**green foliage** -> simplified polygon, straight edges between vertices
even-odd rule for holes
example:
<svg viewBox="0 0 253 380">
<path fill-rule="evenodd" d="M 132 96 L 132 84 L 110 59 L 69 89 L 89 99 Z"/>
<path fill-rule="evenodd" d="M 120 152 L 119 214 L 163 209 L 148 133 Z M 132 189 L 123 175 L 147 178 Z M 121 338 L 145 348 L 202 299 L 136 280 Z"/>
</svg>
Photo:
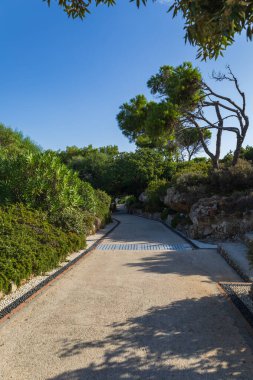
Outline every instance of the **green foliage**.
<svg viewBox="0 0 253 380">
<path fill-rule="evenodd" d="M 174 228 L 177 228 L 180 224 L 180 226 L 184 226 L 192 224 L 191 220 L 190 220 L 189 216 L 181 213 L 176 213 L 171 222 L 171 226 Z"/>
<path fill-rule="evenodd" d="M 241 153 L 241 158 L 252 162 L 253 164 L 253 147 L 251 146 L 246 146 L 246 148 L 242 148 Z"/>
<path fill-rule="evenodd" d="M 61 163 L 59 158 L 54 154 L 49 152 L 45 153 L 25 154 L 0 156 L 0 199 L 2 203 L 8 203 L 23 202 L 33 208 L 40 208 L 51 213 L 57 212 L 68 206 L 77 207 L 81 207 L 84 202 L 79 192 L 81 184 L 77 174 L 69 170 L 66 166 Z"/>
<path fill-rule="evenodd" d="M 90 146 L 87 148 L 71 148 L 71 154 L 69 148 L 65 151 L 58 153 L 61 160 L 74 170 L 76 170 L 79 176 L 82 180 L 89 181 L 95 188 L 99 188 L 114 196 L 129 194 L 139 195 L 147 186 L 149 182 L 157 178 L 170 178 L 174 170 L 174 164 L 168 155 L 161 151 L 156 149 L 145 148 L 139 149 L 135 152 L 128 152 L 120 153 L 113 147 L 93 148 Z M 72 164 L 78 161 L 79 165 Z M 89 200 L 89 204 L 93 203 Z"/>
<path fill-rule="evenodd" d="M 50 222 L 56 226 L 67 232 L 73 232 L 77 234 L 84 234 L 82 233 L 88 234 L 90 230 L 88 230 L 86 225 L 87 215 L 80 209 L 79 209 L 72 207 L 67 207 L 56 213 L 51 214 L 49 218 Z M 95 216 L 91 214 L 93 221 L 94 223 Z M 90 222 L 89 225 L 90 227 Z"/>
<path fill-rule="evenodd" d="M 18 204 L 0 208 L 0 290 L 7 292 L 11 290 L 11 282 L 20 285 L 21 281 L 27 279 L 33 275 L 38 275 L 46 272 L 57 266 L 59 262 L 65 259 L 68 253 L 73 252 L 85 247 L 85 237 L 83 233 L 78 234 L 69 232 L 67 233 L 49 223 L 45 212 L 26 208 L 23 204 Z"/>
<path fill-rule="evenodd" d="M 166 194 L 166 191 L 168 187 L 168 182 L 164 179 L 159 180 L 151 181 L 148 185 L 147 190 L 146 188 L 145 193 L 147 196 L 147 201 L 145 204 L 145 210 L 149 212 L 152 212 L 161 211 L 164 207 L 163 199 Z"/>
<path fill-rule="evenodd" d="M 211 166 L 210 161 L 205 158 L 195 158 L 194 160 L 188 161 L 182 162 L 182 161 L 177 163 L 176 171 L 173 177 L 173 181 L 174 180 L 182 174 L 187 173 L 199 173 L 208 174 L 211 169 Z"/>
<path fill-rule="evenodd" d="M 110 220 L 110 197 L 102 191 L 96 190 L 88 183 L 81 180 L 76 172 L 70 169 L 63 163 L 58 155 L 51 151 L 43 152 L 28 139 L 24 139 L 20 133 L 14 132 L 10 129 L 0 125 L 0 278 L 0 291 L 9 292 L 13 283 L 19 284 L 33 275 L 43 273 L 53 268 L 71 252 L 85 247 L 85 235 L 95 230 L 94 226 L 98 227 Z M 112 147 L 101 148 L 101 154 L 113 156 L 118 152 Z"/>
<path fill-rule="evenodd" d="M 123 153 L 115 160 L 113 168 L 114 176 L 112 184 L 114 187 L 114 192 L 117 194 L 133 194 L 137 196 L 145 190 L 145 189 L 150 181 L 161 178 L 166 174 L 166 167 L 169 161 L 169 160 L 158 151 L 146 148 L 142 148 L 133 153 Z M 169 169 L 167 174 L 169 175 Z"/>
<path fill-rule="evenodd" d="M 252 21 L 253 19 L 253 0 L 247 0 L 237 1 L 231 0 L 175 0 L 170 8 L 175 17 L 178 13 L 182 14 L 185 20 L 185 39 L 193 45 L 199 46 L 199 52 L 198 57 L 207 58 L 217 58 L 230 45 L 234 42 L 235 35 L 240 33 L 245 29 L 247 37 L 251 40 L 253 27 Z"/>
<path fill-rule="evenodd" d="M 162 66 L 157 74 L 152 76 L 147 83 L 148 87 L 153 95 L 158 95 L 160 102 L 148 101 L 144 95 L 139 95 L 120 106 L 120 111 L 117 116 L 118 125 L 124 135 L 139 146 L 144 147 L 157 148 L 176 158 L 180 153 L 183 160 L 186 150 L 189 160 L 203 148 L 199 132 L 193 124 L 189 122 L 185 124 L 183 116 L 190 112 L 194 111 L 204 97 L 202 78 L 199 70 L 193 67 L 190 62 L 185 62 L 177 67 L 167 66 Z M 211 137 L 211 132 L 206 129 L 202 133 L 203 139 L 207 145 Z"/>
<path fill-rule="evenodd" d="M 96 215 L 97 205 L 98 200 L 97 197 L 95 189 L 92 187 L 90 183 L 81 181 L 79 181 L 78 192 L 80 195 L 82 200 L 81 205 L 81 209 L 89 212 L 95 215 Z M 108 208 L 109 210 L 109 205 Z"/>
<path fill-rule="evenodd" d="M 198 68 L 194 68 L 190 62 L 185 62 L 177 67 L 169 66 L 162 66 L 159 71 L 158 74 L 154 75 L 148 80 L 147 85 L 153 95 L 158 95 L 162 97 L 174 107 L 175 118 L 177 118 L 177 114 L 181 108 L 186 108 L 190 110 L 194 109 L 203 95 L 202 86 L 202 77 Z"/>
<path fill-rule="evenodd" d="M 190 190 L 195 192 L 196 191 L 197 191 L 201 184 L 202 185 L 207 185 L 209 182 L 209 178 L 207 174 L 208 173 L 198 172 L 184 172 L 180 174 L 178 174 L 176 178 L 174 180 L 174 185 L 177 190 L 184 192 L 189 192 Z"/>
<path fill-rule="evenodd" d="M 129 103 L 125 103 L 120 106 L 120 111 L 117 116 L 117 119 L 119 127 L 122 131 L 125 136 L 128 137 L 131 142 L 135 141 L 138 137 L 142 135 L 147 113 L 147 109 L 148 101 L 144 95 L 138 95 L 134 98 L 130 99 Z"/>
<path fill-rule="evenodd" d="M 131 213 L 135 210 L 137 209 L 139 210 L 144 208 L 143 205 L 143 203 L 138 200 L 134 195 L 132 195 L 127 197 L 125 204 L 126 207 L 128 212 Z"/>
<path fill-rule="evenodd" d="M 90 145 L 87 147 L 82 148 L 72 147 L 67 147 L 66 151 L 57 152 L 58 154 L 63 163 L 64 163 L 70 168 L 78 172 L 79 178 L 90 183 L 93 187 L 97 188 L 101 188 L 106 191 L 110 191 L 110 184 L 113 179 L 113 173 L 110 169 L 112 164 L 116 158 L 119 154 L 117 146 L 110 146 L 98 148 L 94 148 Z"/>
<path fill-rule="evenodd" d="M 16 154 L 24 152 L 24 151 L 29 152 L 36 153 L 41 151 L 41 148 L 33 142 L 27 137 L 24 137 L 22 133 L 18 131 L 14 131 L 10 128 L 7 127 L 0 123 L 0 149 L 1 153 Z"/>
<path fill-rule="evenodd" d="M 181 191 L 188 191 L 190 186 L 191 187 L 208 184 L 209 180 L 209 173 L 211 169 L 210 163 L 205 159 L 200 160 L 196 159 L 188 162 L 182 162 L 178 163 L 176 172 L 172 179 L 171 184 Z"/>
<path fill-rule="evenodd" d="M 185 41 L 189 41 L 190 44 L 199 46 L 198 56 L 204 59 L 211 58 L 216 58 L 220 55 L 223 55 L 223 51 L 234 42 L 235 36 L 245 30 L 247 38 L 251 40 L 253 33 L 253 0 L 243 0 L 239 1 L 235 0 L 174 0 L 169 9 L 173 14 L 174 17 L 179 14 L 184 18 Z M 56 0 L 59 6 L 63 8 L 66 13 L 69 17 L 83 19 L 86 15 L 90 13 L 90 8 L 93 3 L 95 6 L 102 5 L 112 6 L 116 4 L 117 0 Z M 141 4 L 146 5 L 147 0 L 130 0 L 130 2 L 135 2 L 138 8 Z M 52 0 L 43 0 L 50 6 Z"/>
<path fill-rule="evenodd" d="M 253 167 L 251 163 L 247 161 L 240 159 L 237 164 L 238 165 L 232 166 L 224 166 L 217 170 L 212 171 L 210 178 L 211 185 L 210 185 L 214 192 L 227 193 L 231 193 L 235 191 L 241 191 L 253 188 Z"/>
<path fill-rule="evenodd" d="M 177 144 L 182 157 L 180 158 L 184 159 L 184 156 L 187 155 L 187 158 L 189 162 L 192 158 L 192 157 L 199 153 L 203 148 L 198 129 L 193 127 L 188 127 L 190 128 L 178 128 L 176 132 L 176 142 Z M 210 130 L 206 129 L 201 133 L 203 133 L 203 137 L 206 144 L 209 144 L 212 134 Z"/>
<path fill-rule="evenodd" d="M 176 213 L 175 211 L 169 208 L 164 208 L 161 213 L 161 219 L 165 221 L 169 215 L 175 215 Z"/>
<path fill-rule="evenodd" d="M 96 191 L 95 189 L 96 199 L 96 208 L 95 215 L 101 220 L 103 224 L 110 222 L 111 220 L 110 210 L 111 198 L 107 193 L 101 190 L 97 189 Z"/>
</svg>

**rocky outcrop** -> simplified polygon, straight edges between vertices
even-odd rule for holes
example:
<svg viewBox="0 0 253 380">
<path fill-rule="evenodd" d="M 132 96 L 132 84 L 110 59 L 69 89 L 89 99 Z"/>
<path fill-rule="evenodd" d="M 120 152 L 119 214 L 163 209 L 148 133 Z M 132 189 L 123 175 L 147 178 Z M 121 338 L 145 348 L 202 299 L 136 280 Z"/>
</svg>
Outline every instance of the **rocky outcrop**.
<svg viewBox="0 0 253 380">
<path fill-rule="evenodd" d="M 192 238 L 206 238 L 208 237 L 218 239 L 224 239 L 233 237 L 237 237 L 245 233 L 245 232 L 253 230 L 253 193 L 248 195 L 240 195 L 236 194 L 231 196 L 220 196 L 216 195 L 212 197 L 199 199 L 191 208 L 189 215 L 192 223 L 188 230 L 189 234 Z"/>
<path fill-rule="evenodd" d="M 190 188 L 186 191 L 182 192 L 173 187 L 171 187 L 167 189 L 167 193 L 164 199 L 164 204 L 173 210 L 178 212 L 189 213 L 193 204 L 197 202 L 199 199 L 203 197 L 205 193 L 205 189 L 200 186 L 199 185 L 198 189 L 194 188 Z"/>
<path fill-rule="evenodd" d="M 148 202 L 148 197 L 146 193 L 144 192 L 142 193 L 141 193 L 138 199 L 139 199 L 139 201 L 144 203 Z"/>
</svg>

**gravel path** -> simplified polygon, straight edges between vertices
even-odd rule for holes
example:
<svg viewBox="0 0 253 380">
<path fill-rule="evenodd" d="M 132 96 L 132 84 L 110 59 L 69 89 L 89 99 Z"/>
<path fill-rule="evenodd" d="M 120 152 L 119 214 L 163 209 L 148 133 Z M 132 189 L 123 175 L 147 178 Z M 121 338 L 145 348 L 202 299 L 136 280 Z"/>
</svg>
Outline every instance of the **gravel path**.
<svg viewBox="0 0 253 380">
<path fill-rule="evenodd" d="M 127 379 L 208 379 L 253 379 L 253 342 L 252 333 L 238 311 L 222 294 L 217 284 L 218 281 L 241 281 L 215 250 L 187 250 L 180 251 L 128 251 L 105 251 L 97 250 L 79 262 L 25 307 L 0 325 L 0 379 L 36 380 Z M 103 243 L 108 244 L 176 244 L 185 242 L 160 223 L 128 215 L 118 215 L 121 223 Z"/>
<path fill-rule="evenodd" d="M 56 273 L 57 273 L 60 268 L 64 268 L 73 261 L 79 257 L 83 256 L 87 250 L 88 250 L 96 243 L 101 239 L 111 230 L 117 225 L 116 221 L 112 221 L 112 222 L 92 235 L 88 236 L 86 240 L 86 245 L 85 249 L 80 251 L 71 253 L 67 256 L 66 261 L 60 263 L 59 266 L 43 275 L 37 276 L 34 277 L 18 288 L 16 290 L 0 299 L 0 318 L 3 317 L 1 313 L 6 307 L 15 303 L 22 297 L 26 295 L 28 292 L 32 292 L 38 285 L 42 283 Z"/>
</svg>

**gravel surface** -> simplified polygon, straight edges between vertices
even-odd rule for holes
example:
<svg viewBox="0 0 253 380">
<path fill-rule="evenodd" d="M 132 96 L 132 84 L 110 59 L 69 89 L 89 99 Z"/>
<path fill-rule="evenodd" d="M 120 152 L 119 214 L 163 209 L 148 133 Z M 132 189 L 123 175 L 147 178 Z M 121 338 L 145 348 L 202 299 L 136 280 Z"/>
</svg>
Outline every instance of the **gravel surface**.
<svg viewBox="0 0 253 380">
<path fill-rule="evenodd" d="M 241 280 L 215 250 L 200 250 L 164 251 L 103 251 L 94 250 L 92 254 L 81 260 L 25 307 L 0 325 L 0 378 L 4 380 L 87 380 L 91 379 L 112 380 L 134 379 L 163 380 L 171 379 L 188 380 L 230 380 L 234 379 L 252 380 L 253 368 L 253 341 L 252 334 L 244 320 L 233 305 L 222 294 L 217 282 L 236 282 Z M 104 240 L 104 244 L 165 244 L 169 240 L 172 245 L 185 242 L 160 223 L 128 215 L 118 215 L 122 223 Z"/>
<path fill-rule="evenodd" d="M 1 315 L 1 311 L 16 301 L 23 296 L 28 292 L 35 288 L 49 277 L 56 273 L 59 269 L 64 267 L 72 261 L 83 254 L 88 249 L 97 241 L 101 239 L 104 235 L 114 227 L 117 223 L 114 221 L 96 233 L 87 237 L 87 247 L 83 250 L 78 251 L 73 253 L 69 255 L 64 262 L 60 263 L 58 267 L 49 272 L 44 275 L 34 277 L 28 281 L 23 285 L 13 292 L 3 297 L 0 301 L 0 317 Z"/>
</svg>

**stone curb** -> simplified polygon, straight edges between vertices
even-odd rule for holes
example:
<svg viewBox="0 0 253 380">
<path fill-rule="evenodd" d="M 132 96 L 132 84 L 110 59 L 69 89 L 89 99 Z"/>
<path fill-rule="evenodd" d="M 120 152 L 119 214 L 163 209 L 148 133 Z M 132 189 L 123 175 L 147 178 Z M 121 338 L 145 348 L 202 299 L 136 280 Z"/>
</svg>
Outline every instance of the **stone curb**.
<svg viewBox="0 0 253 380">
<path fill-rule="evenodd" d="M 171 231 L 173 232 L 186 241 L 195 249 L 200 249 L 194 242 L 179 231 L 170 226 L 165 222 L 161 219 L 159 218 L 155 218 L 150 216 L 144 215 L 142 215 L 138 213 L 132 212 L 131 214 L 142 218 L 159 222 L 162 224 Z"/>
<path fill-rule="evenodd" d="M 225 249 L 220 245 L 218 245 L 217 251 L 225 260 L 229 265 L 231 267 L 232 267 L 241 278 L 243 281 L 247 282 L 251 282 L 251 281 L 248 275 L 244 273 L 240 266 L 232 259 L 231 258 Z"/>
<path fill-rule="evenodd" d="M 115 218 L 112 220 L 116 221 L 116 225 L 115 225 L 100 238 L 87 249 L 82 251 L 81 254 L 74 259 L 70 261 L 65 265 L 60 268 L 56 271 L 27 292 L 5 307 L 0 311 L 0 321 L 9 314 L 20 305 L 26 301 L 40 291 L 59 276 L 61 275 L 71 267 L 74 265 L 81 259 L 96 248 L 98 244 L 100 244 L 102 240 L 106 237 L 115 229 L 120 225 L 120 221 Z"/>
</svg>

